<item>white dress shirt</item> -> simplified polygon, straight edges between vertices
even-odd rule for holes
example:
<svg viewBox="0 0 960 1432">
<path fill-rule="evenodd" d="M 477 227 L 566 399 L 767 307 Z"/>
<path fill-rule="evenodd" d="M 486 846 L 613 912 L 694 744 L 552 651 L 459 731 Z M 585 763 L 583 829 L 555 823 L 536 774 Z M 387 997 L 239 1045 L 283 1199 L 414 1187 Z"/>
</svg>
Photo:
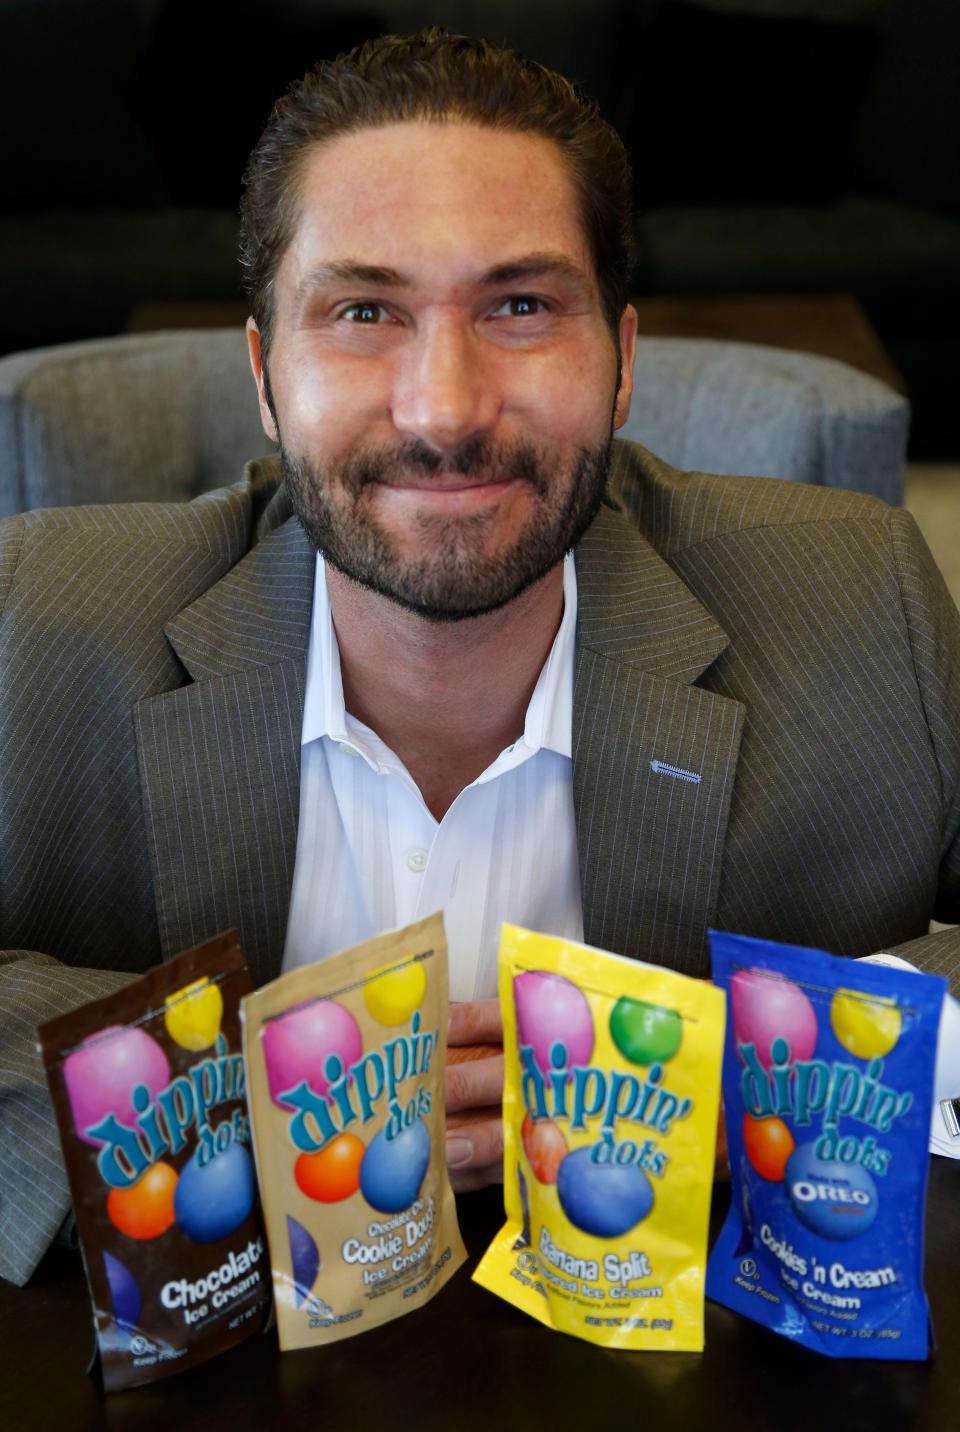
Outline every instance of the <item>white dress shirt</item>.
<svg viewBox="0 0 960 1432">
<path fill-rule="evenodd" d="M 450 990 L 452 999 L 489 998 L 497 993 L 497 949 L 503 920 L 582 941 L 583 923 L 572 788 L 572 696 L 577 597 L 574 557 L 566 556 L 563 572 L 564 611 L 560 627 L 528 704 L 523 735 L 457 796 L 438 824 L 410 774 L 375 732 L 345 711 L 339 653 L 326 586 L 324 561 L 317 557 L 302 736 L 299 829 L 283 968 L 307 963 L 441 908 L 444 914 L 450 957 Z"/>
</svg>

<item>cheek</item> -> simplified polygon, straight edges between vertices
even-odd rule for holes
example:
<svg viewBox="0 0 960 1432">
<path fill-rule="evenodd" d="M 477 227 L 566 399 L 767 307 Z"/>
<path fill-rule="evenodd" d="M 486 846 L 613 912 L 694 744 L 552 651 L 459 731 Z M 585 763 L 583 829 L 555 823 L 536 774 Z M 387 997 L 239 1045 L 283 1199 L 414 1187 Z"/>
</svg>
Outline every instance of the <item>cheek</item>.
<svg viewBox="0 0 960 1432">
<path fill-rule="evenodd" d="M 334 458 L 353 447 L 360 438 L 375 437 L 377 428 L 389 409 L 388 392 L 381 373 L 368 364 L 353 364 L 349 362 L 319 363 L 305 354 L 298 356 L 288 356 L 274 381 L 274 395 L 284 444 L 294 451 L 308 447 L 313 451 L 319 449 Z"/>
<path fill-rule="evenodd" d="M 606 439 L 609 434 L 614 397 L 615 364 L 608 351 L 592 356 L 581 351 L 574 351 L 561 363 L 531 363 L 519 383 L 514 385 L 512 406 L 514 414 L 525 420 L 531 430 L 537 431 L 549 442 L 591 446 Z"/>
</svg>

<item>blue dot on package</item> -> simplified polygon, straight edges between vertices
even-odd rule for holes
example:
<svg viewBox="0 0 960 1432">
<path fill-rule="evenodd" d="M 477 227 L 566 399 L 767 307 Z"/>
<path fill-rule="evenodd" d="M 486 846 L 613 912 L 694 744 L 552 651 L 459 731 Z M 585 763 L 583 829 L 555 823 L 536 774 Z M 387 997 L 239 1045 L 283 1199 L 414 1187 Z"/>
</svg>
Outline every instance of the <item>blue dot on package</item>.
<svg viewBox="0 0 960 1432">
<path fill-rule="evenodd" d="M 731 1210 L 707 1264 L 707 1296 L 801 1344 L 831 1356 L 923 1360 L 929 1352 L 929 1312 L 922 1284 L 924 1214 L 937 1035 L 947 981 L 942 977 L 857 962 L 814 950 L 710 931 L 714 982 L 728 994 L 729 1019 L 724 1051 L 723 1092 L 732 1180 Z"/>
</svg>

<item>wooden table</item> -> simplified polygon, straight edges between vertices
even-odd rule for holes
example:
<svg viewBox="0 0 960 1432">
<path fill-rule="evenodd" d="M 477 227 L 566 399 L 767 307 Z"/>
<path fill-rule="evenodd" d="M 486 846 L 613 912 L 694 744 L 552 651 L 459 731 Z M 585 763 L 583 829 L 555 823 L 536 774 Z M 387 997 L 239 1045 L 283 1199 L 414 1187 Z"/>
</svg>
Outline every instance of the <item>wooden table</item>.
<svg viewBox="0 0 960 1432">
<path fill-rule="evenodd" d="M 84 1371 L 91 1345 L 90 1308 L 78 1257 L 63 1250 L 51 1252 L 26 1290 L 0 1282 L 0 1427 L 6 1432 L 81 1432 L 104 1427 L 113 1432 L 242 1432 L 278 1428 L 316 1432 L 511 1432 L 604 1432 L 608 1429 L 688 1429 L 693 1432 L 801 1432 L 836 1427 L 845 1432 L 953 1432 L 960 1424 L 960 1162 L 933 1159 L 928 1216 L 927 1283 L 940 1353 L 928 1363 L 832 1360 L 813 1354 L 709 1301 L 706 1310 L 706 1348 L 703 1354 L 610 1352 L 546 1329 L 472 1282 L 465 1268 L 426 1307 L 380 1328 L 324 1348 L 279 1354 L 275 1332 L 260 1335 L 198 1368 L 149 1387 L 105 1398 Z M 473 1266 L 503 1217 L 500 1189 L 459 1199 L 462 1228 Z M 728 1204 L 728 1191 L 717 1188 L 712 1217 L 714 1235 Z"/>
</svg>

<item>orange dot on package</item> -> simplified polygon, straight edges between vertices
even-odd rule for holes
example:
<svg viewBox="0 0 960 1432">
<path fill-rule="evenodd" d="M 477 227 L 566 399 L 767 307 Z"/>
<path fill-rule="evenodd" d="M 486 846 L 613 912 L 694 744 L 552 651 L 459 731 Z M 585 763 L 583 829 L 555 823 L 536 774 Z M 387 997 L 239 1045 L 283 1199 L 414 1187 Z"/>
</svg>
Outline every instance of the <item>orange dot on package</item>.
<svg viewBox="0 0 960 1432">
<path fill-rule="evenodd" d="M 796 1147 L 794 1138 L 786 1124 L 775 1116 L 755 1117 L 748 1113 L 744 1117 L 742 1130 L 745 1150 L 752 1167 L 765 1179 L 772 1182 L 783 1181 L 787 1162 Z"/>
<path fill-rule="evenodd" d="M 294 1167 L 294 1177 L 301 1190 L 312 1200 L 328 1203 L 338 1202 L 353 1195 L 360 1186 L 360 1170 L 366 1147 L 363 1141 L 355 1135 L 345 1132 L 336 1137 L 318 1152 L 301 1154 Z"/>
<path fill-rule="evenodd" d="M 129 1237 L 140 1240 L 149 1240 L 160 1236 L 172 1226 L 175 1220 L 175 1195 L 178 1178 L 176 1171 L 167 1163 L 157 1162 L 150 1166 L 135 1183 L 128 1187 L 111 1189 L 107 1199 L 107 1214 L 114 1226 Z"/>
<path fill-rule="evenodd" d="M 521 1141 L 535 1178 L 542 1184 L 556 1184 L 558 1168 L 569 1151 L 566 1140 L 557 1125 L 548 1119 L 533 1119 L 528 1113 L 522 1122 Z"/>
</svg>

